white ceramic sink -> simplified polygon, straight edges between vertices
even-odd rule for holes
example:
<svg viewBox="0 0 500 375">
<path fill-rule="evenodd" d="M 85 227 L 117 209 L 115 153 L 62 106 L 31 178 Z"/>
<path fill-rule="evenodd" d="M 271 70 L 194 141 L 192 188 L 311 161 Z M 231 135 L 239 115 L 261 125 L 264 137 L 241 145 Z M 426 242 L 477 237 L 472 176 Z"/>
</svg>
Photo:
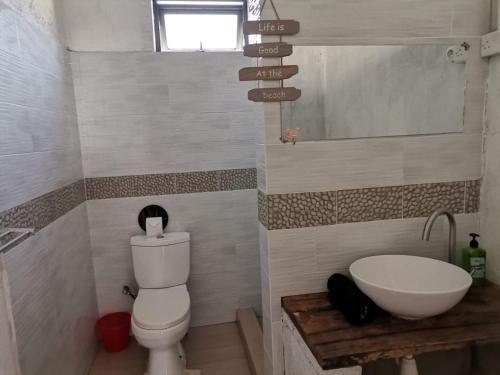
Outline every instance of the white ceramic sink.
<svg viewBox="0 0 500 375">
<path fill-rule="evenodd" d="M 429 258 L 401 255 L 382 255 L 360 259 L 351 264 L 350 271 L 356 285 L 380 307 L 390 313 L 404 319 L 420 319 L 437 315 L 445 312 L 457 304 L 466 294 L 472 283 L 472 277 L 464 270 L 454 265 L 441 261 Z"/>
</svg>

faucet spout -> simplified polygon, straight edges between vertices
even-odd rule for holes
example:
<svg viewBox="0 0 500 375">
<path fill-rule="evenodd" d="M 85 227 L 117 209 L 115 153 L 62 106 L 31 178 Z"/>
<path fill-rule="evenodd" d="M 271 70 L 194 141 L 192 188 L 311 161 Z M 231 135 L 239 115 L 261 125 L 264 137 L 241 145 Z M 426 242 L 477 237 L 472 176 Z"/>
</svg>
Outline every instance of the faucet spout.
<svg viewBox="0 0 500 375">
<path fill-rule="evenodd" d="M 453 264 L 455 260 L 456 242 L 456 222 L 454 216 L 450 210 L 445 208 L 439 208 L 434 211 L 428 218 L 424 226 L 422 236 L 422 240 L 429 241 L 430 237 L 430 233 L 432 229 L 434 223 L 438 217 L 443 215 L 447 217 L 449 224 L 449 233 L 448 256 L 448 262 Z"/>
</svg>

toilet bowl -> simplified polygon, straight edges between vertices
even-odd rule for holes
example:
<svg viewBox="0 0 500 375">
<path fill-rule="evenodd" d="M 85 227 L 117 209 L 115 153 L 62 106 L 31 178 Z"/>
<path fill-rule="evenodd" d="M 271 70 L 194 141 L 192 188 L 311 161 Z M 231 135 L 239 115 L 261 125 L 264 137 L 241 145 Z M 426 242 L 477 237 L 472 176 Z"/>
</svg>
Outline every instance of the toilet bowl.
<svg viewBox="0 0 500 375">
<path fill-rule="evenodd" d="M 184 352 L 180 343 L 188 331 L 190 320 L 190 299 L 185 285 L 175 286 L 175 287 L 159 289 L 141 289 L 134 303 L 132 317 L 132 331 L 139 344 L 149 349 L 149 357 L 147 375 L 181 375 L 186 364 Z"/>
<path fill-rule="evenodd" d="M 178 325 L 164 330 L 145 330 L 132 321 L 132 330 L 138 343 L 149 350 L 148 368 L 145 375 L 181 375 L 186 365 L 185 353 L 180 342 L 188 331 L 190 321 L 190 317 Z"/>
<path fill-rule="evenodd" d="M 137 297 L 134 302 L 132 316 L 132 331 L 138 343 L 149 350 L 148 368 L 146 375 L 182 375 L 186 365 L 185 355 L 181 345 L 181 341 L 188 331 L 190 323 L 190 298 L 186 285 L 189 272 L 189 233 L 169 233 L 158 237 L 135 236 L 131 238 L 132 251 L 135 276 L 140 288 Z"/>
</svg>

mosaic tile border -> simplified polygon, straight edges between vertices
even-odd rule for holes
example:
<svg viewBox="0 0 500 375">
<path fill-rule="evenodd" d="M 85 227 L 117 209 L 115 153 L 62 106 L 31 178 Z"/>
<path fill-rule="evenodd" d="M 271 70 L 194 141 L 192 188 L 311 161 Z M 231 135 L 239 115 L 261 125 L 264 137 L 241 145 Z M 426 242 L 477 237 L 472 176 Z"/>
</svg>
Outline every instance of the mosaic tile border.
<svg viewBox="0 0 500 375">
<path fill-rule="evenodd" d="M 434 209 L 441 207 L 450 208 L 455 214 L 466 213 L 475 213 L 479 211 L 480 179 L 471 181 L 464 181 L 397 186 L 333 191 L 329 192 L 309 193 L 277 194 L 268 195 L 258 190 L 258 203 L 259 221 L 269 230 L 288 229 L 370 221 L 424 217 L 428 216 Z M 323 197 L 327 195 L 328 199 L 315 199 L 315 197 Z"/>
<path fill-rule="evenodd" d="M 50 192 L 7 210 L 0 213 L 0 228 L 34 228 L 37 232 L 56 220 L 82 203 L 86 201 L 84 181 L 80 180 L 71 184 Z"/>
<path fill-rule="evenodd" d="M 87 197 L 88 200 L 104 199 L 160 195 L 198 193 L 203 192 L 226 191 L 252 189 L 257 189 L 256 167 L 246 169 L 238 169 L 207 171 L 184 172 L 178 173 L 141 175 L 109 177 L 86 178 L 85 182 Z"/>
</svg>

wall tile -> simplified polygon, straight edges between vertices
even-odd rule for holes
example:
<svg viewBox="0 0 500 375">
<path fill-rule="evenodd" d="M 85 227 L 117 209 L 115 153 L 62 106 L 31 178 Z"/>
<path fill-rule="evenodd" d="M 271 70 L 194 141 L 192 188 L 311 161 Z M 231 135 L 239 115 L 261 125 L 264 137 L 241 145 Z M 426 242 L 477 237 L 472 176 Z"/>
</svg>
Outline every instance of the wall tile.
<svg viewBox="0 0 500 375">
<path fill-rule="evenodd" d="M 87 201 L 94 264 L 96 271 L 96 283 L 100 314 L 119 310 L 130 310 L 133 301 L 121 294 L 121 287 L 126 284 L 135 285 L 129 240 L 132 235 L 142 233 L 137 224 L 137 216 L 141 209 L 150 204 L 158 204 L 166 209 L 170 217 L 167 231 L 188 231 L 191 235 L 191 274 L 188 286 L 192 301 L 192 325 L 211 324 L 234 320 L 237 307 L 248 307 L 251 302 L 256 310 L 260 310 L 259 252 L 257 241 L 257 199 L 255 190 L 234 190 L 184 194 L 93 200 Z"/>
<path fill-rule="evenodd" d="M 452 183 L 442 183 L 414 185 L 405 186 L 403 194 L 403 215 L 405 218 L 416 217 L 422 217 L 430 215 L 435 209 L 443 207 L 449 209 L 455 214 L 464 213 L 465 182 L 454 182 Z"/>
<path fill-rule="evenodd" d="M 257 185 L 256 177 L 256 169 L 250 168 L 252 169 L 223 170 L 219 172 L 219 185 L 220 183 L 219 190 L 233 190 L 252 189 L 256 189 Z"/>
<path fill-rule="evenodd" d="M 384 187 L 382 188 L 373 188 L 349 190 L 342 190 L 338 192 L 338 223 L 362 222 L 378 220 L 384 220 L 402 218 L 403 187 Z"/>
<path fill-rule="evenodd" d="M 268 226 L 270 230 L 277 229 L 286 229 L 310 226 L 331 225 L 337 222 L 336 202 L 337 196 L 337 192 L 324 192 L 314 193 L 287 194 L 271 195 L 267 196 Z"/>
<path fill-rule="evenodd" d="M 41 230 L 85 201 L 85 193 L 82 180 L 40 196 L 34 199 L 0 213 L 0 228 L 33 228 L 37 231 Z"/>
<path fill-rule="evenodd" d="M 477 179 L 481 177 L 481 136 L 478 133 L 474 134 L 455 134 L 415 137 L 404 137 L 404 162 L 403 166 L 404 184 L 414 184 L 453 181 L 457 181 Z"/>
<path fill-rule="evenodd" d="M 481 180 L 476 180 L 474 181 L 466 181 L 466 188 L 465 213 L 474 213 L 479 212 L 480 204 L 480 198 Z"/>
<path fill-rule="evenodd" d="M 104 2 L 97 0 L 88 0 L 84 2 L 73 0 L 66 0 L 64 4 L 65 29 L 67 34 L 69 49 L 80 51 L 137 51 L 144 50 L 153 51 L 153 35 L 151 23 L 151 4 L 129 0 L 112 0 Z M 127 25 L 126 31 L 122 26 Z"/>
<path fill-rule="evenodd" d="M 159 174 L 157 175 L 125 176 L 111 177 L 89 178 L 85 179 L 88 199 L 101 199 L 127 197 L 172 194 L 176 192 L 176 174 Z"/>
<path fill-rule="evenodd" d="M 207 192 L 214 191 L 218 190 L 219 184 L 219 179 L 218 181 L 219 174 L 214 171 L 209 171 L 205 172 L 194 172 L 180 173 L 176 175 L 177 183 L 177 189 L 179 193 L 184 193 Z"/>
<path fill-rule="evenodd" d="M 261 223 L 267 228 L 269 227 L 268 212 L 269 208 L 268 207 L 268 202 L 267 195 L 266 195 L 259 190 L 258 191 L 258 218 L 260 223 Z"/>
<path fill-rule="evenodd" d="M 209 170 L 255 168 L 255 142 L 256 124 L 262 121 L 262 108 L 247 100 L 246 90 L 255 87 L 255 83 L 242 83 L 237 80 L 237 69 L 248 64 L 248 59 L 236 53 L 183 54 L 128 53 L 126 60 L 121 53 L 72 53 L 72 60 L 76 78 L 75 90 L 79 114 L 85 175 L 89 177 L 152 174 Z M 128 149 L 127 155 L 122 152 L 124 148 Z"/>
<path fill-rule="evenodd" d="M 255 189 L 256 185 L 256 171 L 253 167 L 248 169 L 240 169 L 190 172 L 182 173 L 157 174 L 91 178 L 85 179 L 88 199 L 103 199 L 129 197 L 193 193 L 200 192 L 225 191 Z"/>
<path fill-rule="evenodd" d="M 273 194 L 336 190 L 376 186 L 394 186 L 403 184 L 403 146 L 401 142 L 395 142 L 391 139 L 385 138 L 372 139 L 312 142 L 305 142 L 294 145 L 289 144 L 281 145 L 266 145 L 266 153 L 267 172 L 266 181 L 268 194 Z"/>
<path fill-rule="evenodd" d="M 455 36 L 482 36 L 490 31 L 490 21 L 489 23 L 492 0 L 454 0 L 452 3 L 452 12 L 453 10 L 452 19 L 452 28 L 451 33 Z"/>
<path fill-rule="evenodd" d="M 94 325 L 97 317 L 94 276 L 91 260 L 86 208 L 83 204 L 52 223 L 4 255 L 5 268 L 9 278 L 18 349 L 23 374 L 58 373 L 87 374 L 95 353 Z"/>
<path fill-rule="evenodd" d="M 277 194 L 267 195 L 258 190 L 258 219 L 269 230 L 299 228 L 338 224 L 427 216 L 435 209 L 442 206 L 452 208 L 455 213 L 464 213 L 464 204 L 469 207 L 470 213 L 478 212 L 479 186 L 479 180 L 412 185 L 344 190 L 329 192 L 313 193 Z M 467 194 L 465 188 L 466 182 L 468 187 Z"/>
</svg>

